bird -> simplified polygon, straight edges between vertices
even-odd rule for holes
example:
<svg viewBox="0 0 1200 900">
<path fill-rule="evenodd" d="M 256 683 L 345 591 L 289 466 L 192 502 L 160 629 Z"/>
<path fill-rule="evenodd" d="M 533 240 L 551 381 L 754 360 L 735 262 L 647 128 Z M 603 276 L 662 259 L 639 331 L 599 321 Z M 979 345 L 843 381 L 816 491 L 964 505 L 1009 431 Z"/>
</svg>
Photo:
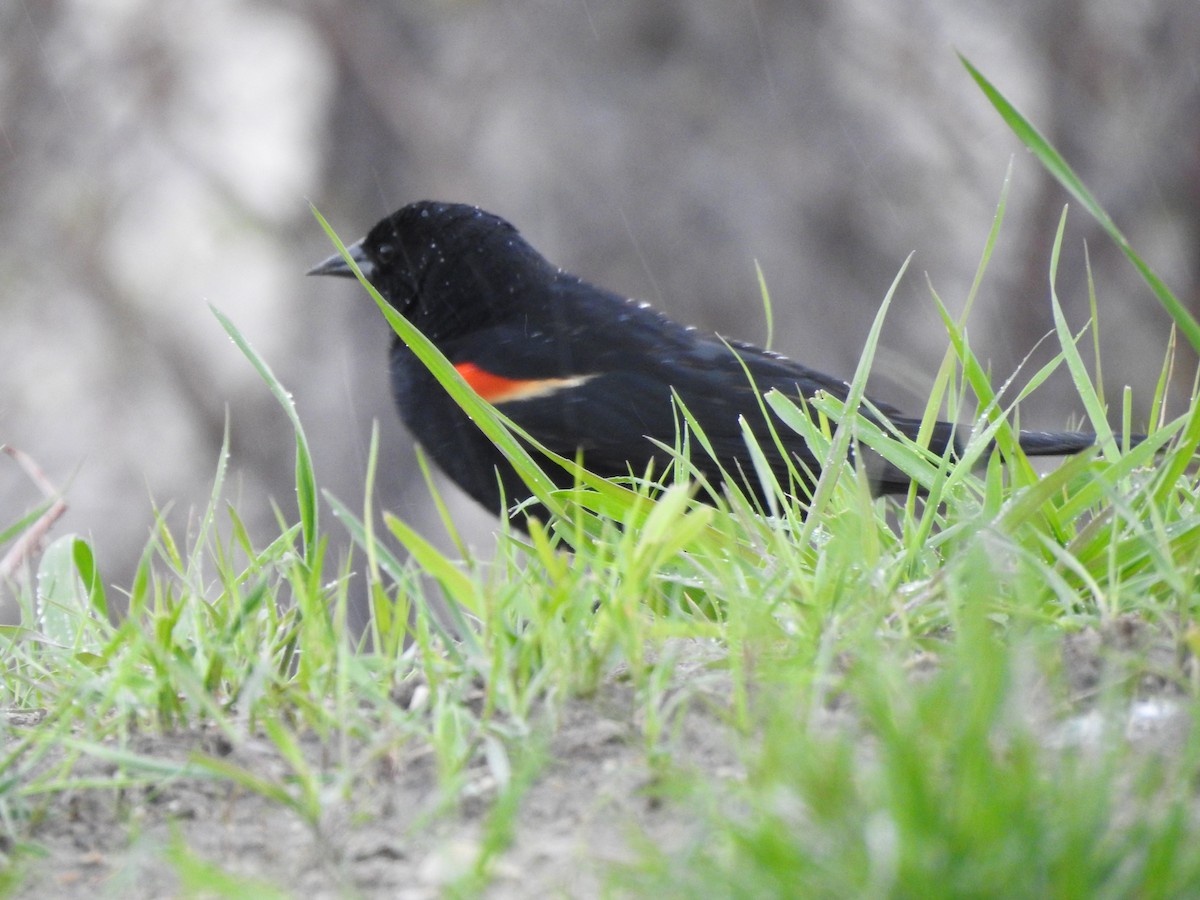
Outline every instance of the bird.
<svg viewBox="0 0 1200 900">
<path fill-rule="evenodd" d="M 471 388 L 547 449 L 567 458 L 579 458 L 587 470 L 608 479 L 669 472 L 673 455 L 663 448 L 678 446 L 681 403 L 700 427 L 712 453 L 695 448 L 689 462 L 715 496 L 732 480 L 764 510 L 775 507 L 775 498 L 757 475 L 742 425 L 754 435 L 776 480 L 803 503 L 820 476 L 822 462 L 803 438 L 761 403 L 761 395 L 774 389 L 802 404 L 822 392 L 845 401 L 851 393 L 848 383 L 755 345 L 683 325 L 644 303 L 593 285 L 546 260 L 506 219 L 465 203 L 412 202 L 380 221 L 346 252 L 382 297 L 438 347 Z M 532 492 L 505 457 L 395 333 L 390 348 L 390 380 L 395 403 L 407 428 L 446 474 L 473 499 L 502 517 L 519 508 L 527 515 L 546 512 L 530 501 Z M 1018 441 L 1027 455 L 1070 455 L 1091 447 L 1097 438 L 1089 432 L 1019 432 Z M 915 440 L 921 421 L 875 399 L 860 410 L 868 419 Z M 907 493 L 910 477 L 878 457 L 867 468 L 873 494 Z M 934 455 L 956 458 L 963 450 L 957 424 L 939 420 L 929 431 L 927 447 Z M 355 278 L 354 270 L 338 252 L 309 270 L 308 275 Z M 546 473 L 561 487 L 571 487 L 574 476 L 554 465 Z"/>
</svg>

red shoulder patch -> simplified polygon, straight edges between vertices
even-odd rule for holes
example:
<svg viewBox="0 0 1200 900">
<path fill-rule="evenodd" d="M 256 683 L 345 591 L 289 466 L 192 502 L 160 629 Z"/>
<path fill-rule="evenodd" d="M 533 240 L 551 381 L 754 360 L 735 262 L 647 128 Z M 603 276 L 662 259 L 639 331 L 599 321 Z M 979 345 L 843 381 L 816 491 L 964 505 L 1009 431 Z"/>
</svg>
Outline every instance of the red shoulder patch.
<svg viewBox="0 0 1200 900">
<path fill-rule="evenodd" d="M 456 363 L 455 368 L 473 390 L 482 398 L 493 404 L 499 404 L 544 396 L 566 389 L 581 385 L 595 376 L 594 374 L 544 379 L 512 379 L 487 371 L 472 362 Z"/>
</svg>

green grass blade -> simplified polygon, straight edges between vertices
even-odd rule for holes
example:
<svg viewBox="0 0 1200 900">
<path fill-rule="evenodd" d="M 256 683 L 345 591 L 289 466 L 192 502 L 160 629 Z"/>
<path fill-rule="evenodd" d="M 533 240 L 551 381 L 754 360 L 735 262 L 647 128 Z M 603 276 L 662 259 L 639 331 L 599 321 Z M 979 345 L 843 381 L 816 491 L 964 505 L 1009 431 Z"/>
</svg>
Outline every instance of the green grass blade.
<svg viewBox="0 0 1200 900">
<path fill-rule="evenodd" d="M 440 583 L 452 603 L 476 616 L 483 616 L 483 603 L 478 582 L 447 558 L 432 544 L 399 518 L 385 513 L 385 524 L 410 553 L 420 566 Z"/>
<path fill-rule="evenodd" d="M 835 483 L 842 469 L 840 461 L 846 459 L 855 428 L 839 425 L 824 466 L 813 492 L 809 514 L 806 518 L 800 534 L 800 545 L 807 546 L 821 517 L 820 512 L 830 497 Z M 871 327 L 845 401 L 845 406 L 851 417 L 856 417 L 863 398 L 867 379 L 874 357 L 885 317 L 900 283 L 911 260 L 911 256 L 904 261 L 885 295 Z M 853 419 L 842 424 L 849 425 Z"/>
<path fill-rule="evenodd" d="M 318 510 L 316 481 L 307 439 L 292 397 L 279 381 L 265 361 L 253 348 L 229 318 L 214 306 L 209 305 L 212 312 L 237 346 L 258 372 L 284 411 L 293 427 L 296 444 L 295 483 L 299 513 L 302 527 L 305 563 L 311 568 L 314 564 L 317 547 Z"/>
<path fill-rule="evenodd" d="M 335 516 L 349 532 L 353 540 L 376 560 L 378 567 L 388 574 L 396 584 L 405 585 L 409 580 L 404 564 L 394 555 L 387 548 L 362 521 L 334 496 L 325 491 L 325 497 Z M 431 627 L 445 645 L 447 653 L 460 663 L 463 659 L 457 648 L 458 641 L 444 627 L 436 615 L 425 604 L 422 608 Z M 477 650 L 473 632 L 468 629 L 458 636 L 471 652 Z"/>
<path fill-rule="evenodd" d="M 982 91 L 1014 133 L 1039 160 L 1043 166 L 1070 194 L 1074 196 L 1100 225 L 1130 261 L 1195 350 L 1200 353 L 1200 325 L 1153 270 L 1148 266 L 1134 250 L 1108 214 L 1061 155 L 1050 143 L 1001 93 L 965 56 L 959 54 L 960 60 Z"/>
<path fill-rule="evenodd" d="M 1096 442 L 1110 461 L 1117 459 L 1118 451 L 1112 431 L 1108 424 L 1105 410 L 1077 346 L 1076 338 L 1072 334 L 1066 321 L 1057 293 L 1057 273 L 1067 216 L 1067 211 L 1064 207 L 1052 247 L 1049 278 L 1050 284 L 1050 298 L 1055 328 L 1066 364 L 1077 393 L 1084 405 L 1097 436 Z"/>
</svg>

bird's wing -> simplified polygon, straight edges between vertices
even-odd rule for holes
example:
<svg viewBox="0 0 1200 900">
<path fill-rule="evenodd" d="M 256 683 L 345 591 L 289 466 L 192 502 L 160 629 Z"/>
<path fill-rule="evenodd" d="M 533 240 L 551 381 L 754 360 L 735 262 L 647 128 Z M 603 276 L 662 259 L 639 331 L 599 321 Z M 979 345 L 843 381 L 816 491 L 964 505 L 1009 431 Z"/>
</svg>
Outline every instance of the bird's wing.
<svg viewBox="0 0 1200 900">
<path fill-rule="evenodd" d="M 726 342 L 682 326 L 641 307 L 631 307 L 623 303 L 620 335 L 612 334 L 613 312 L 610 308 L 590 322 L 587 309 L 564 318 L 561 326 L 523 322 L 491 329 L 447 343 L 443 350 L 473 388 L 549 449 L 569 457 L 582 450 L 588 468 L 602 475 L 640 474 L 653 457 L 660 473 L 666 458 L 647 438 L 673 447 L 683 421 L 672 398 L 677 397 L 701 426 L 708 444 L 727 469 L 752 470 L 741 424 L 742 416 L 775 464 L 776 475 L 787 483 L 788 465 L 770 450 L 774 439 L 756 393 L 776 389 L 792 397 L 810 397 L 819 390 L 845 398 L 847 384 L 749 344 Z M 801 438 L 776 420 L 776 432 L 800 466 L 815 472 L 817 465 Z M 699 452 L 693 452 L 692 463 L 713 480 L 721 480 L 716 463 Z M 880 404 L 882 413 L 899 417 L 898 411 Z"/>
</svg>

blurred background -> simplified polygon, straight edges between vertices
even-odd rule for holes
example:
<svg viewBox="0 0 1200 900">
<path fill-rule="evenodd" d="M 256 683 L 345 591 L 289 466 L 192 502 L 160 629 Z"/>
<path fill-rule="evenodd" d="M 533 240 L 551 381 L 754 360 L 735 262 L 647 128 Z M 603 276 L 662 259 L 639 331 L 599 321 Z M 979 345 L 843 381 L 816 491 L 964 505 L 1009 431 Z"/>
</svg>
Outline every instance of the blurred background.
<svg viewBox="0 0 1200 900">
<path fill-rule="evenodd" d="M 946 345 L 925 276 L 954 312 L 962 309 L 1011 160 L 1014 174 L 1001 240 L 970 323 L 971 342 L 1002 381 L 1049 330 L 1048 255 L 1066 196 L 1017 144 L 957 61 L 962 51 L 1061 149 L 1137 248 L 1194 313 L 1200 302 L 1200 4 L 1192 0 L 1132 4 L 1107 0 L 973 0 L 952 4 L 920 0 L 433 0 L 360 4 L 274 0 L 8 0 L 0 10 L 0 437 L 34 456 L 71 505 L 55 532 L 88 535 L 109 582 L 127 584 L 159 507 L 181 537 L 207 500 L 228 416 L 232 447 L 227 495 L 261 543 L 274 533 L 272 502 L 294 520 L 290 426 L 262 383 L 210 314 L 210 303 L 232 318 L 293 393 L 313 446 L 319 483 L 352 506 L 360 504 L 372 419 L 382 427 L 379 503 L 438 537 L 428 494 L 387 392 L 388 329 L 357 284 L 302 277 L 332 249 L 307 207 L 311 200 L 349 242 L 394 208 L 423 197 L 474 203 L 507 217 L 554 262 L 608 288 L 647 300 L 679 319 L 756 342 L 767 336 L 754 265 L 759 261 L 773 298 L 776 349 L 840 376 L 851 375 L 874 312 L 906 256 L 915 255 L 889 319 L 870 389 L 880 398 L 918 410 Z M 1128 264 L 1080 209 L 1069 218 L 1058 289 L 1075 329 L 1087 321 L 1086 242 L 1099 296 L 1105 384 L 1116 406 L 1126 383 L 1144 421 L 1168 341 L 1168 319 Z M 1061 379 L 1022 406 L 1022 425 L 1056 429 L 1083 413 Z M 0 526 L 37 503 L 38 492 L 11 461 L 0 456 Z M 486 552 L 494 520 L 447 485 L 444 493 L 465 531 Z M 1195 359 L 1185 354 L 1175 372 L 1175 412 L 1189 394 Z M 345 541 L 326 509 L 326 531 Z"/>
</svg>

